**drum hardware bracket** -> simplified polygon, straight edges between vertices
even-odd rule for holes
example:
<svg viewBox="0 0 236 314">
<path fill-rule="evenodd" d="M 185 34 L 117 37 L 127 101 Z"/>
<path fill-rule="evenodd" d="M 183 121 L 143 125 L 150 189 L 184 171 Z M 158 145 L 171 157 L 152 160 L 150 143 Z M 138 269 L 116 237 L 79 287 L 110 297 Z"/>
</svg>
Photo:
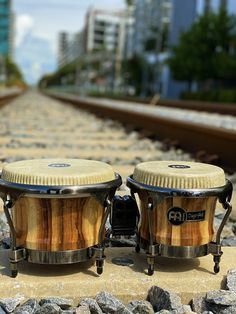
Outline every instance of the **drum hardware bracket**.
<svg viewBox="0 0 236 314">
<path fill-rule="evenodd" d="M 229 201 L 230 201 L 232 194 L 232 193 L 227 196 L 226 197 L 224 201 L 221 199 L 218 200 L 221 202 L 222 206 L 226 211 L 226 212 L 217 231 L 216 236 L 216 241 L 214 242 L 209 243 L 209 254 L 210 252 L 213 256 L 214 266 L 214 272 L 217 273 L 221 270 L 220 269 L 219 263 L 220 264 L 221 257 L 223 253 L 221 250 L 221 234 L 226 223 L 229 217 L 232 210 L 232 206 Z"/>
<path fill-rule="evenodd" d="M 105 257 L 104 253 L 105 247 L 105 243 L 103 235 L 104 234 L 105 226 L 107 219 L 111 212 L 112 202 L 115 192 L 116 191 L 112 189 L 108 195 L 106 196 L 105 201 L 102 205 L 105 205 L 105 211 L 101 224 L 99 231 L 99 243 L 97 247 L 94 247 L 96 262 L 97 273 L 99 274 L 99 275 L 103 273 L 103 269 Z"/>
<path fill-rule="evenodd" d="M 26 259 L 27 254 L 26 253 L 26 249 L 24 248 L 16 248 L 18 249 L 14 249 L 10 250 L 9 255 L 9 259 L 10 263 L 17 263 L 21 261 Z"/>
<path fill-rule="evenodd" d="M 147 255 L 148 273 L 149 276 L 153 275 L 154 271 L 154 265 L 156 253 L 155 247 L 157 246 L 153 245 L 153 221 L 152 217 L 154 205 L 153 203 L 153 199 L 151 198 L 150 197 L 147 206 L 148 219 L 149 231 L 149 243 Z"/>
<path fill-rule="evenodd" d="M 103 273 L 103 269 L 104 263 L 105 258 L 106 258 L 104 254 L 104 246 L 99 246 L 94 248 L 95 253 L 96 263 L 97 272 L 99 275 Z"/>
<path fill-rule="evenodd" d="M 11 248 L 12 250 L 16 250 L 17 249 L 16 242 L 16 232 L 12 219 L 10 212 L 10 210 L 14 205 L 14 204 L 11 199 L 5 199 L 4 202 L 4 212 L 7 219 L 8 224 L 9 224 L 11 235 L 12 240 L 11 243 Z"/>
</svg>

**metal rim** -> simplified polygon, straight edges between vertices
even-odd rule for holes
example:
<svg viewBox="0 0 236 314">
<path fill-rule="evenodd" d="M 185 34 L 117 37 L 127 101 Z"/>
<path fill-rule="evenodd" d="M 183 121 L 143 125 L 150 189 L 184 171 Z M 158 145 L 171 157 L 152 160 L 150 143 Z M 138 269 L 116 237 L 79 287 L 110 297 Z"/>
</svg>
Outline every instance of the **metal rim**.
<svg viewBox="0 0 236 314">
<path fill-rule="evenodd" d="M 127 185 L 134 193 L 140 191 L 147 191 L 155 193 L 160 194 L 166 197 L 173 197 L 177 196 L 182 197 L 197 197 L 218 196 L 219 198 L 223 197 L 224 199 L 228 197 L 230 201 L 230 199 L 232 194 L 232 183 L 227 179 L 226 178 L 226 183 L 224 186 L 212 188 L 204 189 L 173 189 L 148 185 L 138 182 L 134 180 L 132 175 L 127 178 Z"/>
<path fill-rule="evenodd" d="M 200 257 L 205 256 L 209 254 L 209 243 L 197 246 L 175 246 L 160 244 L 154 244 L 155 248 L 155 254 L 158 256 L 173 258 L 184 258 L 188 259 Z M 141 238 L 140 241 L 140 247 L 145 250 L 148 250 L 149 245 L 147 240 L 145 240 Z"/>
<path fill-rule="evenodd" d="M 31 263 L 46 264 L 55 265 L 70 264 L 87 261 L 94 257 L 95 253 L 95 249 L 94 247 L 91 247 L 82 249 L 77 250 L 59 251 L 44 251 L 36 250 L 25 248 L 26 256 L 26 260 Z"/>
<path fill-rule="evenodd" d="M 39 198 L 46 197 L 50 198 L 54 197 L 58 198 L 59 197 L 85 197 L 98 192 L 106 191 L 110 189 L 118 188 L 122 183 L 122 178 L 118 173 L 114 173 L 116 178 L 114 180 L 102 183 L 85 185 L 80 185 L 72 186 L 68 185 L 62 186 L 49 186 L 35 185 L 21 184 L 9 182 L 2 179 L 0 174 L 0 188 L 3 192 L 8 193 L 15 193 L 21 196 L 28 196 L 41 197 Z"/>
</svg>

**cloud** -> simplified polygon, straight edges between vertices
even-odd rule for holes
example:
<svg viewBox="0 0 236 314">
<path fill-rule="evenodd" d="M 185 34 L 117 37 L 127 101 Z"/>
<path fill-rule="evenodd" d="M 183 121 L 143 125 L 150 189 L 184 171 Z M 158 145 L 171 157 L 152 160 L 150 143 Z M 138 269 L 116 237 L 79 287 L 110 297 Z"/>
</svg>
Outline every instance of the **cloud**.
<svg viewBox="0 0 236 314">
<path fill-rule="evenodd" d="M 55 61 L 56 60 L 55 53 L 53 52 L 51 43 L 49 38 L 45 38 L 48 36 L 41 36 L 36 33 L 35 24 L 35 20 L 31 15 L 25 14 L 19 14 L 16 19 L 16 29 L 15 52 L 15 58 L 17 63 L 22 70 L 25 79 L 27 83 L 32 84 L 36 84 L 39 79 L 46 73 L 54 71 L 56 66 Z"/>
<path fill-rule="evenodd" d="M 31 0 L 19 0 L 13 1 L 14 11 L 16 14 L 16 33 L 15 58 L 22 71 L 27 82 L 34 85 L 42 75 L 49 72 L 53 72 L 56 68 L 58 40 L 58 33 L 63 30 L 70 32 L 76 32 L 82 28 L 87 8 L 92 5 L 109 9 L 116 9 L 124 7 L 124 0 L 102 0 L 98 1 L 92 0 L 43 0 L 39 1 Z"/>
<path fill-rule="evenodd" d="M 18 64 L 22 70 L 25 79 L 27 83 L 32 84 L 36 84 L 39 79 L 46 73 L 53 72 L 56 67 L 56 58 L 54 53 L 53 53 L 50 41 L 44 38 L 39 37 L 33 33 L 33 28 L 25 27 L 25 32 L 22 32 L 22 36 L 15 51 L 17 65 Z M 26 25 L 30 26 L 30 23 Z"/>
<path fill-rule="evenodd" d="M 17 16 L 16 21 L 16 47 L 18 47 L 20 45 L 27 35 L 31 33 L 34 25 L 34 21 L 32 17 L 28 15 L 24 14 L 25 15 L 21 15 Z"/>
</svg>

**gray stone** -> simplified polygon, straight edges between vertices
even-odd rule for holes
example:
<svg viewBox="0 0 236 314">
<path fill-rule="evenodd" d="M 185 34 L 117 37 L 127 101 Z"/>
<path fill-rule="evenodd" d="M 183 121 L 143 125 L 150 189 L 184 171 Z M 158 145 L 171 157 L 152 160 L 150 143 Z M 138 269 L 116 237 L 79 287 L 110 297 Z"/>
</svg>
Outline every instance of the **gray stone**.
<svg viewBox="0 0 236 314">
<path fill-rule="evenodd" d="M 41 299 L 39 303 L 42 307 L 42 305 L 47 303 L 51 304 L 50 303 L 58 305 L 61 309 L 66 310 L 70 308 L 72 305 L 73 307 L 73 301 L 74 300 L 65 298 L 57 297 L 50 297 L 42 299 Z"/>
<path fill-rule="evenodd" d="M 17 308 L 16 309 L 14 312 L 14 314 L 32 314 L 37 312 L 33 310 L 29 305 L 24 305 L 26 306 L 21 306 Z"/>
<path fill-rule="evenodd" d="M 232 226 L 232 230 L 235 235 L 236 235 L 236 224 L 235 222 Z"/>
<path fill-rule="evenodd" d="M 232 290 L 230 291 L 235 291 L 236 293 L 236 269 L 232 269 L 228 271 L 226 279 L 226 285 L 227 289 Z"/>
<path fill-rule="evenodd" d="M 127 307 L 132 313 L 139 314 L 154 314 L 154 311 L 152 306 L 150 302 L 146 301 L 131 301 L 127 306 Z"/>
<path fill-rule="evenodd" d="M 201 314 L 215 314 L 211 311 L 205 311 Z"/>
<path fill-rule="evenodd" d="M 91 314 L 90 309 L 89 311 L 89 306 L 87 305 L 83 305 L 79 306 L 76 310 L 76 314 Z"/>
<path fill-rule="evenodd" d="M 91 314 L 101 314 L 103 313 L 96 300 L 95 300 L 91 298 L 87 298 L 83 299 L 80 303 L 80 305 L 88 305 L 90 310 Z"/>
<path fill-rule="evenodd" d="M 0 299 L 0 306 L 4 309 L 6 313 L 12 313 L 20 303 L 20 298 L 7 298 L 3 299 Z"/>
<path fill-rule="evenodd" d="M 194 314 L 197 312 L 193 312 L 191 306 L 189 305 L 183 305 L 182 308 L 185 314 L 187 313 L 188 314 Z"/>
<path fill-rule="evenodd" d="M 235 314 L 236 312 L 236 294 L 234 291 L 218 290 L 216 291 L 212 291 L 208 292 L 206 296 L 207 310 L 211 311 L 215 314 Z"/>
<path fill-rule="evenodd" d="M 35 299 L 30 299 L 28 300 L 19 307 L 16 309 L 14 313 L 17 314 L 32 314 L 36 313 L 36 311 L 40 309 L 40 307 L 38 301 Z"/>
<path fill-rule="evenodd" d="M 41 308 L 36 311 L 35 314 L 61 314 L 61 309 L 57 304 L 49 303 L 44 303 L 41 307 Z"/>
<path fill-rule="evenodd" d="M 233 234 L 232 227 L 228 224 L 227 223 L 224 227 L 223 231 L 222 229 L 222 233 L 221 235 L 223 239 L 229 238 L 229 237 L 233 236 Z M 214 222 L 215 231 L 216 229 L 217 231 L 222 221 L 222 219 L 224 215 L 222 214 L 215 217 Z"/>
<path fill-rule="evenodd" d="M 236 236 L 229 236 L 231 237 L 224 238 L 221 243 L 223 247 L 224 246 L 236 246 Z"/>
<path fill-rule="evenodd" d="M 96 297 L 96 300 L 98 304 L 104 313 L 113 314 L 111 313 L 120 314 L 129 314 L 133 313 L 131 312 L 126 308 L 122 302 L 108 292 L 103 291 L 99 293 L 98 293 Z"/>
<path fill-rule="evenodd" d="M 11 245 L 11 241 L 10 237 L 6 237 L 6 235 L 4 235 L 4 237 L 1 242 L 1 244 L 4 250 L 5 249 L 9 249 Z"/>
<path fill-rule="evenodd" d="M 76 308 L 71 308 L 73 309 L 65 310 L 61 310 L 61 312 L 59 313 L 64 314 L 76 314 Z"/>
<path fill-rule="evenodd" d="M 210 312 L 208 313 L 219 314 L 235 314 L 236 312 L 236 306 L 230 306 L 214 305 L 212 304 L 210 307 L 208 312 L 206 313 Z"/>
<path fill-rule="evenodd" d="M 6 314 L 6 313 L 0 305 L 0 314 Z"/>
<path fill-rule="evenodd" d="M 229 306 L 236 305 L 236 292 L 232 291 L 220 290 L 215 290 L 207 292 L 206 297 L 206 302 L 208 303 L 220 305 L 225 306 Z"/>
<path fill-rule="evenodd" d="M 208 310 L 207 308 L 207 304 L 205 298 L 206 297 L 198 296 L 200 297 L 196 297 L 192 299 L 192 305 L 193 311 L 194 311 L 199 314 L 201 314 L 203 312 Z"/>
<path fill-rule="evenodd" d="M 173 312 L 171 309 L 171 311 L 163 309 L 163 310 L 156 312 L 154 313 L 157 314 L 177 314 L 177 311 L 173 310 Z"/>
<path fill-rule="evenodd" d="M 178 314 L 179 313 L 183 313 L 181 299 L 178 295 L 170 291 L 164 290 L 158 286 L 154 286 L 148 291 L 148 295 L 147 300 L 151 303 L 153 307 L 156 312 L 163 310 L 161 309 L 170 310 L 176 310 Z"/>
</svg>

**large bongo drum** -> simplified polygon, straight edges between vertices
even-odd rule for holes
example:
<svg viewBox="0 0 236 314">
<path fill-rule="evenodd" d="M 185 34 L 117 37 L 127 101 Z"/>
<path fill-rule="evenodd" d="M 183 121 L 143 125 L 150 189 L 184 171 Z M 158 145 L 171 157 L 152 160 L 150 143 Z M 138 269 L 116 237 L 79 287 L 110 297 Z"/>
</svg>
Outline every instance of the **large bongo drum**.
<svg viewBox="0 0 236 314">
<path fill-rule="evenodd" d="M 10 254 L 10 262 L 13 276 L 17 276 L 17 263 L 23 259 L 33 263 L 50 264 L 65 264 L 86 261 L 95 256 L 98 273 L 102 273 L 104 256 L 104 249 L 105 223 L 110 212 L 112 200 L 116 190 L 121 184 L 121 177 L 115 173 L 110 165 L 98 161 L 74 159 L 41 159 L 39 160 L 29 160 L 10 163 L 4 166 L 0 180 L 0 195 L 4 202 L 4 208 L 11 231 L 12 248 Z"/>
<path fill-rule="evenodd" d="M 138 194 L 140 201 L 140 211 L 141 217 L 139 229 L 139 242 L 136 249 L 142 248 L 147 250 L 148 270 L 150 276 L 153 272 L 154 268 L 154 259 L 157 255 L 169 257 L 182 258 L 193 258 L 202 256 L 212 253 L 214 257 L 215 266 L 213 271 L 218 272 L 221 254 L 220 237 L 222 230 L 231 211 L 230 201 L 232 193 L 232 184 L 225 177 L 224 171 L 220 168 L 216 166 L 207 164 L 192 162 L 166 161 L 154 161 L 141 163 L 136 166 L 133 175 L 128 178 L 127 183 L 131 190 L 132 195 Z M 217 232 L 214 229 L 214 216 L 217 199 L 227 211 Z"/>
</svg>

